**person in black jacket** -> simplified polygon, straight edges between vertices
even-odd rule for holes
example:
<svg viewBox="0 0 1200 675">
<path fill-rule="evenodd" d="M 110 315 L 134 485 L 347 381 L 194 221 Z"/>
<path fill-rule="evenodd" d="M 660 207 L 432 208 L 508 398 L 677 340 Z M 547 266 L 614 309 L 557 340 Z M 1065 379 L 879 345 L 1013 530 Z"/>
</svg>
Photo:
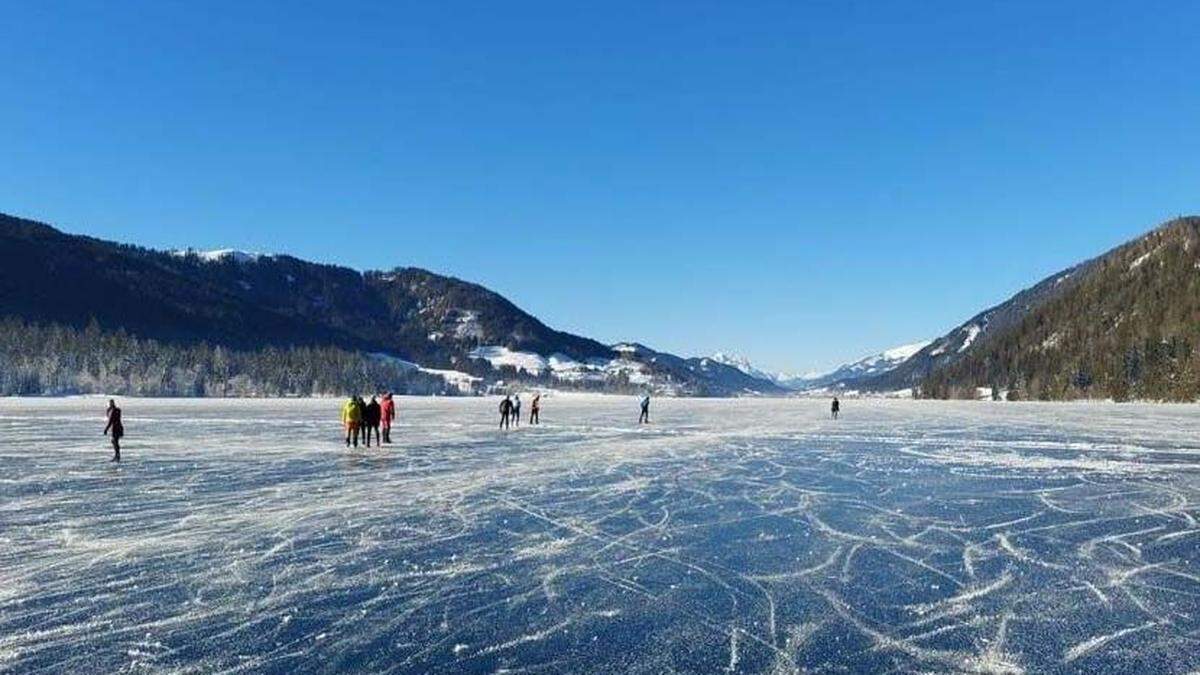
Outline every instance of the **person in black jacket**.
<svg viewBox="0 0 1200 675">
<path fill-rule="evenodd" d="M 836 420 L 839 416 L 840 410 L 840 403 L 837 397 L 834 397 L 831 404 L 831 411 L 832 419 Z"/>
<path fill-rule="evenodd" d="M 370 447 L 371 443 L 371 435 L 373 430 L 375 436 L 377 445 L 381 445 L 380 427 L 381 419 L 381 407 L 374 395 L 369 403 L 365 405 L 364 412 L 364 426 L 366 443 L 366 447 Z"/>
<path fill-rule="evenodd" d="M 112 445 L 114 452 L 114 457 L 109 461 L 116 462 L 120 462 L 120 441 L 125 432 L 122 421 L 122 413 L 120 408 L 116 406 L 115 401 L 110 399 L 106 413 L 107 421 L 103 434 L 110 435 Z"/>
<path fill-rule="evenodd" d="M 500 402 L 499 409 L 501 416 L 500 429 L 508 429 L 510 426 L 510 422 L 513 412 L 513 405 L 511 397 L 507 396 Z"/>
</svg>

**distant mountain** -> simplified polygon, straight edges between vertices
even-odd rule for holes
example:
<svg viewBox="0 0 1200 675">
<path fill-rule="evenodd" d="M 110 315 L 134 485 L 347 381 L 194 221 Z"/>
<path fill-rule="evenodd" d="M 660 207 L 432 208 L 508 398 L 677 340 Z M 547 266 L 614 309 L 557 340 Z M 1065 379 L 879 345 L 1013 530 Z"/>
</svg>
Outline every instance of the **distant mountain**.
<svg viewBox="0 0 1200 675">
<path fill-rule="evenodd" d="M 912 388 L 919 385 L 932 373 L 955 363 L 992 335 L 1003 332 L 1018 324 L 1037 307 L 1069 291 L 1096 261 L 1088 261 L 1047 278 L 1030 288 L 1020 292 L 1005 302 L 981 312 L 943 336 L 930 342 L 906 360 L 886 372 L 861 378 L 856 384 L 861 389 L 871 391 L 889 391 Z"/>
<path fill-rule="evenodd" d="M 822 388 L 857 389 L 863 381 L 881 377 L 901 366 L 928 345 L 929 341 L 921 342 L 895 347 L 852 363 L 841 366 L 827 373 L 795 379 L 787 382 L 793 389 L 806 390 Z"/>
<path fill-rule="evenodd" d="M 749 377 L 729 367 L 706 364 L 704 359 L 685 359 L 643 348 L 627 352 L 584 337 L 554 330 L 493 291 L 472 283 L 414 268 L 364 272 L 277 255 L 252 254 L 233 250 L 162 252 L 64 233 L 44 224 L 0 214 L 0 318 L 17 319 L 25 326 L 56 326 L 122 334 L 153 342 L 159 350 L 210 345 L 236 350 L 247 364 L 255 360 L 248 355 L 266 349 L 334 349 L 366 357 L 389 359 L 389 368 L 409 367 L 444 376 L 461 388 L 466 382 L 474 389 L 511 382 L 612 391 L 658 390 L 685 395 L 769 394 L 781 391 L 774 383 Z M 560 369 L 521 367 L 542 361 L 561 365 Z M 520 355 L 514 363 L 496 362 L 495 354 Z M 0 354 L 0 366 L 15 356 Z"/>
<path fill-rule="evenodd" d="M 722 352 L 717 352 L 706 358 L 713 362 L 732 367 L 746 375 L 761 380 L 769 381 L 779 384 L 791 377 L 786 374 L 769 372 L 754 366 L 748 358 L 737 354 Z"/>
<path fill-rule="evenodd" d="M 793 375 L 785 373 L 772 373 L 754 366 L 750 360 L 742 356 L 723 352 L 719 352 L 708 358 L 714 361 L 732 367 L 753 378 L 770 381 L 787 390 L 796 391 L 831 388 L 844 389 L 855 389 L 860 380 L 880 376 L 898 367 L 927 345 L 929 340 L 917 343 L 899 346 L 839 367 L 827 372 L 802 375 Z"/>
<path fill-rule="evenodd" d="M 1126 244 L 1050 276 L 999 304 L 983 311 L 933 341 L 900 347 L 821 375 L 795 378 L 771 377 L 778 385 L 794 390 L 839 389 L 881 393 L 908 389 L 932 398 L 971 398 L 996 396 L 1017 399 L 1059 399 L 1096 398 L 1195 401 L 1200 394 L 1200 217 L 1183 217 L 1168 222 Z M 731 358 L 726 361 L 748 372 L 760 372 L 747 362 Z"/>
<path fill-rule="evenodd" d="M 1147 234 L 1088 261 L 1050 277 L 1008 301 L 978 315 L 923 350 L 899 368 L 874 382 L 881 387 L 918 383 L 923 395 L 931 397 L 976 397 L 979 389 L 1018 398 L 1047 399 L 1097 398 L 1193 401 L 1200 397 L 1200 233 L 1200 217 L 1184 217 L 1169 222 Z"/>
</svg>

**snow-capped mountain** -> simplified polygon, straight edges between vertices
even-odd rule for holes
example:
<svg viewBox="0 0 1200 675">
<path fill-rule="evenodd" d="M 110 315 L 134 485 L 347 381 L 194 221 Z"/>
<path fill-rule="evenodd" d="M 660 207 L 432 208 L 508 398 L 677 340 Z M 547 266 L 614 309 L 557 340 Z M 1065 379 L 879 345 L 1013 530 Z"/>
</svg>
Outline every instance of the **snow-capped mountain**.
<svg viewBox="0 0 1200 675">
<path fill-rule="evenodd" d="M 724 352 L 717 352 L 708 357 L 711 361 L 735 368 L 748 376 L 777 383 L 790 378 L 787 374 L 769 372 L 754 366 L 749 359 L 739 354 Z"/>
<path fill-rule="evenodd" d="M 927 340 L 895 347 L 848 364 L 840 366 L 830 371 L 796 375 L 784 373 L 773 373 L 754 366 L 750 360 L 742 356 L 724 352 L 719 352 L 709 357 L 713 361 L 733 367 L 754 378 L 770 381 L 786 389 L 797 391 L 836 386 L 849 387 L 855 380 L 882 375 L 898 367 L 931 343 L 931 342 Z"/>
<path fill-rule="evenodd" d="M 877 375 L 891 371 L 909 359 L 931 342 L 926 340 L 892 348 L 841 367 L 829 374 L 830 380 L 841 381 L 856 378 Z"/>
</svg>

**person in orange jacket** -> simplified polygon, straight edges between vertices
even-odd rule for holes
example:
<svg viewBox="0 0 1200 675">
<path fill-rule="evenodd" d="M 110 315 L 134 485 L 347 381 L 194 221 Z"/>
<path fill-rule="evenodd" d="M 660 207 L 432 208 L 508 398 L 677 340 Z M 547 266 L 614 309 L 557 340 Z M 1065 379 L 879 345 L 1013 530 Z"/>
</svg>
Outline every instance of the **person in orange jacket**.
<svg viewBox="0 0 1200 675">
<path fill-rule="evenodd" d="M 390 431 L 395 415 L 395 405 L 392 393 L 387 391 L 383 396 L 380 406 L 381 410 L 381 416 L 380 423 L 382 431 L 382 442 L 389 444 L 392 442 L 390 438 Z"/>
</svg>

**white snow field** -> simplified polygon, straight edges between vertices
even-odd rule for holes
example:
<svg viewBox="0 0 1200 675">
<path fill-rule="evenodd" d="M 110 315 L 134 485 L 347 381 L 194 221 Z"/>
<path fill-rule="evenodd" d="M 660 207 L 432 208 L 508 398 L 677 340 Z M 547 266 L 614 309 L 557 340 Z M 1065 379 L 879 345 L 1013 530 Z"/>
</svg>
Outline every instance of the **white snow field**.
<svg viewBox="0 0 1200 675">
<path fill-rule="evenodd" d="M 1187 673 L 1200 669 L 1200 411 L 1196 406 L 845 401 L 841 421 L 827 420 L 827 402 L 808 400 L 654 400 L 651 425 L 638 429 L 635 398 L 560 395 L 543 398 L 543 426 L 498 433 L 495 399 L 400 399 L 396 444 L 384 450 L 343 448 L 335 400 L 122 400 L 128 432 L 121 465 L 109 464 L 101 399 L 0 400 L 0 672 L 243 672 L 564 673 L 763 672 Z"/>
</svg>

